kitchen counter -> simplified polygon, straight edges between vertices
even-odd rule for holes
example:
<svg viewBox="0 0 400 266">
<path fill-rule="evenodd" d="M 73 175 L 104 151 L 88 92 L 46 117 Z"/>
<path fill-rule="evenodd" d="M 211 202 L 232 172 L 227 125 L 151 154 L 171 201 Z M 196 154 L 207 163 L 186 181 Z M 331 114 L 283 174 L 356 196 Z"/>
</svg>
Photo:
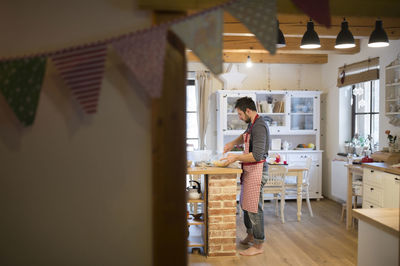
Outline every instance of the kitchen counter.
<svg viewBox="0 0 400 266">
<path fill-rule="evenodd" d="M 377 209 L 357 209 L 353 210 L 353 216 L 359 219 L 358 234 L 358 248 L 357 261 L 359 266 L 374 266 L 376 265 L 399 266 L 399 208 L 379 208 Z"/>
<path fill-rule="evenodd" d="M 187 174 L 196 174 L 194 175 L 201 174 L 240 174 L 242 173 L 242 169 L 237 168 L 219 167 L 190 167 L 192 168 L 187 168 Z"/>
<path fill-rule="evenodd" d="M 400 175 L 400 168 L 391 167 L 391 165 L 386 163 L 380 162 L 376 162 L 372 163 L 363 163 L 362 166 L 368 168 L 385 172 L 397 175 Z"/>
<path fill-rule="evenodd" d="M 399 220 L 400 218 L 399 213 L 399 209 L 395 208 L 379 208 L 375 209 L 353 209 L 353 216 L 358 219 L 366 222 L 370 224 L 399 238 Z"/>
</svg>

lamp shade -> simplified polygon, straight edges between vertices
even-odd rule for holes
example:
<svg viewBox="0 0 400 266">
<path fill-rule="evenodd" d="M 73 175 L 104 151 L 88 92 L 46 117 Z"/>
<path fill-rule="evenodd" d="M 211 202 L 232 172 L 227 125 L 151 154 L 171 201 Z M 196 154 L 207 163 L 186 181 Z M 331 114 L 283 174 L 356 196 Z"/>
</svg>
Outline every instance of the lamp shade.
<svg viewBox="0 0 400 266">
<path fill-rule="evenodd" d="M 337 36 L 335 46 L 335 48 L 342 49 L 351 48 L 356 46 L 355 43 L 354 38 L 352 34 L 348 28 L 348 22 L 344 19 L 342 23 L 341 24 L 341 30 Z"/>
<path fill-rule="evenodd" d="M 286 45 L 285 39 L 283 34 L 279 27 L 279 22 L 277 19 L 277 29 L 278 35 L 276 47 L 278 48 L 285 47 Z"/>
<path fill-rule="evenodd" d="M 310 20 L 307 24 L 307 30 L 304 34 L 302 38 L 300 48 L 307 49 L 314 49 L 319 48 L 321 47 L 320 42 L 320 40 L 317 33 L 315 32 L 314 28 L 314 24 L 311 19 Z"/>
<path fill-rule="evenodd" d="M 383 24 L 381 20 L 379 18 L 376 22 L 374 31 L 371 33 L 368 44 L 368 47 L 384 47 L 389 46 L 389 42 L 388 37 L 386 33 L 383 28 Z"/>
</svg>

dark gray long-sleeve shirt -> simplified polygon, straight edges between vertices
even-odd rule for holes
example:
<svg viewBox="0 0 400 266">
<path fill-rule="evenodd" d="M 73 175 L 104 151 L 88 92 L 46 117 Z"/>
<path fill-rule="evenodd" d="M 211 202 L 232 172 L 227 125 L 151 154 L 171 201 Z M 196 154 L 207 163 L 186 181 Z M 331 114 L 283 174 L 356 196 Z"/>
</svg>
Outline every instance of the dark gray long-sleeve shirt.
<svg viewBox="0 0 400 266">
<path fill-rule="evenodd" d="M 268 155 L 268 152 L 270 144 L 270 138 L 269 129 L 266 123 L 262 117 L 259 117 L 255 122 L 253 127 L 251 131 L 250 142 L 249 152 L 253 152 L 253 156 L 256 161 L 260 161 L 266 159 Z M 267 171 L 268 167 L 267 162 L 264 162 L 264 171 Z M 250 122 L 245 132 L 249 131 L 251 126 Z"/>
</svg>

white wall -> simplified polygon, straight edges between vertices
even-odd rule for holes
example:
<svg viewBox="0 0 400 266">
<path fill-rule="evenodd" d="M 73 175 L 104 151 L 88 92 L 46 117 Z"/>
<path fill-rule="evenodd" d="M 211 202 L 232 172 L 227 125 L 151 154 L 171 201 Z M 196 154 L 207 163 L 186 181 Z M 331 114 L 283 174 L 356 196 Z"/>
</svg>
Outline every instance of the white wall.
<svg viewBox="0 0 400 266">
<path fill-rule="evenodd" d="M 324 153 L 323 182 L 323 195 L 330 197 L 330 190 L 331 177 L 330 162 L 343 146 L 344 138 L 340 137 L 339 129 L 343 121 L 339 119 L 340 115 L 339 90 L 336 86 L 337 82 L 337 78 L 338 68 L 345 64 L 349 64 L 365 60 L 369 58 L 380 57 L 380 115 L 379 120 L 380 136 L 379 141 L 381 147 L 387 143 L 386 135 L 383 133 L 387 129 L 391 130 L 396 135 L 400 135 L 400 128 L 394 127 L 388 123 L 388 119 L 384 114 L 385 71 L 385 67 L 393 61 L 400 52 L 400 40 L 390 41 L 390 46 L 383 48 L 368 48 L 367 43 L 368 39 L 362 39 L 360 53 L 353 55 L 329 55 L 327 64 L 322 65 L 322 87 L 326 89 L 327 97 L 327 111 L 326 115 L 329 122 L 326 127 L 326 152 Z"/>
<path fill-rule="evenodd" d="M 233 67 L 239 67 L 239 72 L 247 75 L 247 78 L 243 82 L 242 90 L 265 90 L 269 89 L 274 90 L 322 90 L 321 70 L 321 66 L 316 64 L 268 64 L 254 63 L 252 67 L 248 68 L 243 64 L 233 64 Z M 216 103 L 215 94 L 210 97 L 209 111 L 209 120 L 206 139 L 207 149 L 216 150 Z M 206 68 L 203 64 L 190 62 L 188 65 L 188 71 L 193 71 L 206 70 Z M 218 78 L 214 77 L 213 80 L 213 91 L 219 90 L 223 88 L 223 84 Z M 228 68 L 229 64 L 224 64 L 224 69 Z"/>
<path fill-rule="evenodd" d="M 31 128 L 20 128 L 1 94 L 0 96 L 0 254 L 0 265 L 151 265 L 151 249 L 151 157 L 150 108 L 137 89 L 123 65 L 110 49 L 100 97 L 98 113 L 90 117 L 83 116 L 76 105 L 71 101 L 67 90 L 49 59 L 35 122 Z M 0 57 L 64 48 L 73 45 L 101 39 L 148 26 L 152 21 L 148 13 L 136 11 L 134 1 L 128 0 L 55 1 L 49 0 L 33 1 L 1 1 L 0 6 L 0 30 L 2 34 L 0 45 Z"/>
</svg>

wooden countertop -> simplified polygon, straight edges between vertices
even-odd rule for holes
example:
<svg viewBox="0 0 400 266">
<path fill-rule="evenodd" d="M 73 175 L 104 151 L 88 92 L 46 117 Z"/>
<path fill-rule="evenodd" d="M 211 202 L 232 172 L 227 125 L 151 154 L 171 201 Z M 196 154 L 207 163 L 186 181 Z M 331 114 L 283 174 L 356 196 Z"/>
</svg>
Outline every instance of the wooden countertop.
<svg viewBox="0 0 400 266">
<path fill-rule="evenodd" d="M 391 167 L 391 165 L 386 163 L 380 162 L 376 162 L 372 163 L 363 163 L 362 166 L 363 167 L 374 169 L 376 170 L 385 172 L 397 175 L 400 175 L 400 168 Z"/>
<path fill-rule="evenodd" d="M 370 224 L 399 238 L 399 218 L 400 220 L 399 212 L 399 208 L 374 208 L 370 209 L 352 209 L 353 216 Z"/>
<path fill-rule="evenodd" d="M 242 173 L 242 169 L 237 168 L 219 167 L 190 167 L 192 168 L 187 168 L 187 174 L 238 174 Z"/>
</svg>

